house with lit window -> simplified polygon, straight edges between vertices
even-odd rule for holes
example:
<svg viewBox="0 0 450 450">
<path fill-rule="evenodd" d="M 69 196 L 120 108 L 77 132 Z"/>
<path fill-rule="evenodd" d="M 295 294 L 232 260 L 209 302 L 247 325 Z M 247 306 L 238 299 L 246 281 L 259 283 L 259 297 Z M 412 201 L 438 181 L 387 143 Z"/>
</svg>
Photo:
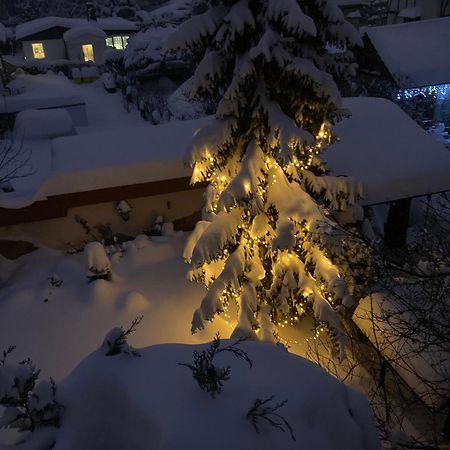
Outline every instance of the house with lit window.
<svg viewBox="0 0 450 450">
<path fill-rule="evenodd" d="M 361 68 L 389 76 L 396 83 L 398 90 L 398 98 L 410 98 L 418 96 L 429 97 L 434 109 L 434 120 L 450 123 L 450 16 L 432 19 L 416 21 L 405 23 L 374 27 L 368 27 L 363 30 L 365 48 L 358 61 Z"/>
<path fill-rule="evenodd" d="M 109 49 L 124 49 L 127 45 L 129 37 L 137 32 L 137 23 L 120 18 L 110 18 L 88 19 L 53 17 L 44 17 L 18 25 L 16 29 L 16 38 L 22 45 L 24 59 L 28 61 L 37 60 L 51 61 L 66 60 L 73 62 L 88 62 L 103 63 L 105 51 Z"/>
</svg>

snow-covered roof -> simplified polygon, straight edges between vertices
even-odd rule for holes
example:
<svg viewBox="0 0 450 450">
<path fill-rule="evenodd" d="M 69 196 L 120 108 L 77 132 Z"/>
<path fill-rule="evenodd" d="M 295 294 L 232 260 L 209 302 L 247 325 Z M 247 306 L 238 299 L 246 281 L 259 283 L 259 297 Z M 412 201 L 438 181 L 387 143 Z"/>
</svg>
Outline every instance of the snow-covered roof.
<svg viewBox="0 0 450 450">
<path fill-rule="evenodd" d="M 106 38 L 106 33 L 102 29 L 97 26 L 93 25 L 92 22 L 87 22 L 87 23 L 74 26 L 63 34 L 63 37 L 66 42 L 74 41 L 82 37 L 87 36 L 94 36 L 102 39 Z"/>
<path fill-rule="evenodd" d="M 39 150 L 41 158 L 51 158 L 51 170 L 47 164 L 44 168 L 38 162 L 34 167 L 35 172 L 32 177 L 18 180 L 20 185 L 16 191 L 0 199 L 0 206 L 8 208 L 21 208 L 51 196 L 158 181 L 187 177 L 191 176 L 191 169 L 184 167 L 183 158 L 186 145 L 192 138 L 194 133 L 210 119 L 209 118 L 192 121 L 179 121 L 157 126 L 147 125 L 117 130 L 62 137 L 47 141 L 46 147 Z M 33 146 L 33 142 L 23 144 Z"/>
<path fill-rule="evenodd" d="M 365 195 L 361 203 L 367 205 L 392 201 L 450 190 L 450 152 L 441 144 L 419 126 L 395 104 L 385 99 L 356 97 L 344 99 L 344 106 L 352 111 L 352 117 L 339 123 L 334 129 L 341 140 L 326 151 L 324 156 L 334 174 L 351 176 L 362 181 Z"/>
<path fill-rule="evenodd" d="M 44 187 L 45 196 L 93 190 L 108 187 L 114 187 L 190 176 L 192 170 L 185 167 L 183 163 L 183 156 L 186 144 L 192 139 L 193 135 L 209 118 L 193 121 L 183 121 L 157 126 L 145 126 L 113 131 L 57 138 L 52 143 L 54 172 Z"/>
<path fill-rule="evenodd" d="M 41 32 L 54 27 L 71 28 L 82 25 L 88 25 L 95 26 L 103 30 L 125 30 L 137 30 L 137 24 L 122 18 L 100 18 L 96 21 L 88 21 L 87 19 L 75 18 L 67 18 L 50 16 L 48 17 L 44 17 L 20 24 L 16 28 L 16 39 L 22 40 L 28 36 Z"/>
<path fill-rule="evenodd" d="M 75 105 L 84 103 L 83 97 L 79 95 L 74 88 L 72 83 L 64 76 L 49 74 L 30 75 L 26 74 L 21 74 L 16 78 L 24 85 L 25 89 L 23 93 L 16 95 L 2 97 L 0 103 L 0 113 L 13 113 L 29 109 L 49 108 L 63 106 Z"/>
<path fill-rule="evenodd" d="M 404 18 L 411 19 L 415 19 L 420 18 L 422 14 L 421 9 L 420 7 L 409 7 L 401 10 L 398 14 L 399 17 Z"/>
<path fill-rule="evenodd" d="M 394 103 L 384 99 L 359 97 L 344 99 L 344 106 L 352 111 L 352 117 L 336 125 L 336 133 L 342 139 L 323 154 L 333 175 L 350 176 L 362 182 L 365 194 L 361 204 L 366 205 L 381 203 L 450 190 L 450 152 L 422 129 Z M 182 162 L 185 149 L 196 131 L 212 119 L 205 118 L 191 121 L 175 121 L 159 126 L 144 125 L 116 130 L 60 137 L 48 142 L 45 152 L 52 155 L 51 170 L 34 178 L 40 182 L 30 184 L 26 177 L 19 181 L 24 184 L 23 196 L 20 188 L 13 194 L 0 198 L 0 207 L 19 208 L 52 196 L 191 176 L 191 169 L 187 169 Z"/>
<path fill-rule="evenodd" d="M 368 36 L 389 71 L 395 79 L 399 79 L 398 83 L 400 88 L 420 87 L 450 83 L 450 53 L 449 49 L 450 37 L 450 17 L 433 19 L 401 24 L 365 28 L 364 31 Z"/>
</svg>

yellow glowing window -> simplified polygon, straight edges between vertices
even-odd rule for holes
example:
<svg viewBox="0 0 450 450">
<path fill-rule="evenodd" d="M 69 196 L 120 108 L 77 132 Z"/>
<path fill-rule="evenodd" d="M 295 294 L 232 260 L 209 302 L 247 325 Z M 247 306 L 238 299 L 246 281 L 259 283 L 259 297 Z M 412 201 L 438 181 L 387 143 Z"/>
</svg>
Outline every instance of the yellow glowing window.
<svg viewBox="0 0 450 450">
<path fill-rule="evenodd" d="M 93 45 L 91 44 L 84 44 L 86 45 L 82 45 L 82 49 L 84 58 L 84 61 L 94 61 L 94 54 Z"/>
<path fill-rule="evenodd" d="M 33 57 L 36 59 L 41 59 L 45 58 L 45 53 L 43 43 L 32 43 L 32 45 Z"/>
</svg>

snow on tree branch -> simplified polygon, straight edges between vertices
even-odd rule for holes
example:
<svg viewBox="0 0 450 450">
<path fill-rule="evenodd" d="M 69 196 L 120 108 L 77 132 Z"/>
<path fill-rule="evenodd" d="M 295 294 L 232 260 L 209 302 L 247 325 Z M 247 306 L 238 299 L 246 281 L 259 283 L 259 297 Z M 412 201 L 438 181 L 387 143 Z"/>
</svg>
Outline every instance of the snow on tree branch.
<svg viewBox="0 0 450 450">
<path fill-rule="evenodd" d="M 184 256 L 191 264 L 190 279 L 204 283 L 209 289 L 192 319 L 192 332 L 201 329 L 218 314 L 223 314 L 229 321 L 228 306 L 236 302 L 238 313 L 233 325 L 236 335 L 257 336 L 272 340 L 276 332 L 270 323 L 294 323 L 310 312 L 321 328 L 328 328 L 341 356 L 345 338 L 340 330 L 339 312 L 353 304 L 348 283 L 351 279 L 348 267 L 338 265 L 344 251 L 339 229 L 331 214 L 354 204 L 362 194 L 361 185 L 351 179 L 328 176 L 320 157 L 322 150 L 335 140 L 332 124 L 342 118 L 341 101 L 333 76 L 347 73 L 348 61 L 342 65 L 328 54 L 329 44 L 345 49 L 353 43 L 358 43 L 357 33 L 345 22 L 339 9 L 329 0 L 230 0 L 212 2 L 208 12 L 193 19 L 174 39 L 178 46 L 191 45 L 194 53 L 203 56 L 195 73 L 191 96 L 221 97 L 214 120 L 196 133 L 186 153 L 186 162 L 193 168 L 192 183 L 207 181 L 205 221 L 199 223 L 187 244 Z M 193 33 L 185 33 L 195 25 Z"/>
</svg>

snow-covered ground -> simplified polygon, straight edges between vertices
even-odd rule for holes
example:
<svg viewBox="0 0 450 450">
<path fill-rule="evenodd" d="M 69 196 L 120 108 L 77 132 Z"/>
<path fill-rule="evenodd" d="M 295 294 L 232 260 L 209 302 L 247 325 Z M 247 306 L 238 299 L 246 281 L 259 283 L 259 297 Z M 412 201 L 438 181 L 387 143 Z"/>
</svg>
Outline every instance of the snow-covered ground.
<svg viewBox="0 0 450 450">
<path fill-rule="evenodd" d="M 88 126 L 84 127 L 78 127 L 76 132 L 83 134 L 102 131 L 123 129 L 142 125 L 151 126 L 148 122 L 144 121 L 136 110 L 126 111 L 122 104 L 121 94 L 119 92 L 113 93 L 107 93 L 104 88 L 100 80 L 90 84 L 73 85 L 76 92 L 85 99 L 88 119 Z"/>
<path fill-rule="evenodd" d="M 13 261 L 1 259 L 0 309 L 0 351 L 12 344 L 18 346 L 12 357 L 18 361 L 29 356 L 41 370 L 41 379 L 51 376 L 59 383 L 90 353 L 100 346 L 106 333 L 115 326 L 127 328 L 135 317 L 144 314 L 144 319 L 130 339 L 130 343 L 136 347 L 165 343 L 197 344 L 210 341 L 218 331 L 224 339 L 230 336 L 233 321 L 228 324 L 221 318 L 217 319 L 204 330 L 194 335 L 190 334 L 190 323 L 193 312 L 204 293 L 204 288 L 200 285 L 189 283 L 186 278 L 187 267 L 182 260 L 182 251 L 185 244 L 185 234 L 147 238 L 142 236 L 128 244 L 125 252 L 111 256 L 113 278 L 111 282 L 101 280 L 88 283 L 86 257 L 83 253 L 73 255 L 42 249 Z M 303 354 L 306 348 L 305 339 L 310 336 L 308 330 L 290 330 L 283 336 L 292 340 L 291 352 Z M 177 368 L 176 363 L 187 359 L 192 349 L 173 347 L 174 371 L 181 371 L 181 376 L 196 394 L 189 374 Z M 267 390 L 259 395 L 272 395 L 273 388 L 263 383 Z M 279 395 L 286 397 L 290 391 L 283 388 Z M 278 377 L 283 373 L 280 368 L 271 375 Z M 257 349 L 258 359 L 264 360 L 263 354 Z M 292 401 L 290 412 L 296 411 L 295 402 Z M 164 347 L 146 352 L 160 352 Z M 250 426 L 248 434 L 252 436 L 254 432 Z M 185 394 L 188 398 L 191 394 L 189 389 Z M 91 359 L 87 364 L 97 364 Z M 72 401 L 75 395 L 72 386 Z M 169 364 L 169 357 L 163 364 Z M 133 375 L 139 378 L 143 373 Z M 97 448 L 90 446 L 77 448 Z M 242 383 L 250 382 L 245 378 Z"/>
<path fill-rule="evenodd" d="M 202 295 L 204 287 L 187 282 L 186 267 L 181 258 L 184 239 L 182 235 L 173 237 L 155 237 L 150 240 L 141 239 L 138 244 L 128 244 L 128 252 L 112 257 L 113 282 L 101 280 L 89 283 L 86 274 L 87 268 L 84 254 L 68 255 L 48 250 L 39 250 L 12 262 L 1 260 L 10 272 L 10 278 L 0 286 L 0 342 L 2 346 L 17 345 L 17 358 L 30 356 L 43 371 L 43 375 L 60 380 L 74 368 L 80 360 L 97 347 L 108 330 L 114 326 L 128 326 L 137 315 L 144 314 L 144 320 L 131 339 L 132 345 L 139 346 L 168 342 L 196 343 L 208 341 L 218 332 L 227 337 L 230 332 L 227 324 L 219 320 L 202 332 L 195 335 L 190 334 L 190 322 L 193 311 Z M 51 286 L 52 279 L 63 281 L 60 287 Z"/>
<path fill-rule="evenodd" d="M 30 356 L 43 371 L 44 375 L 60 380 L 70 372 L 82 358 L 97 347 L 108 330 L 114 326 L 128 326 L 137 315 L 144 314 L 144 320 L 130 340 L 134 346 L 140 346 L 169 342 L 195 343 L 210 341 L 218 331 L 224 337 L 229 337 L 234 323 L 228 324 L 220 317 L 198 334 L 191 335 L 190 326 L 192 315 L 205 291 L 204 286 L 187 282 L 187 265 L 181 260 L 186 236 L 180 232 L 173 236 L 153 237 L 149 239 L 141 237 L 126 245 L 127 251 L 112 256 L 113 281 L 109 282 L 102 280 L 88 283 L 86 261 L 84 253 L 69 255 L 43 248 L 13 261 L 2 258 L 0 280 L 5 280 L 0 285 L 0 342 L 2 346 L 17 345 L 16 358 Z M 308 330 L 287 329 L 280 334 L 291 341 L 292 351 L 299 354 L 305 354 L 305 339 L 311 335 Z M 59 287 L 52 286 L 52 279 L 63 281 Z"/>
<path fill-rule="evenodd" d="M 176 364 L 182 362 L 192 362 L 192 351 L 205 349 L 198 346 L 174 345 L 155 346 L 140 350 L 141 357 L 122 355 L 107 357 L 103 348 L 89 356 L 59 388 L 59 397 L 66 407 L 61 428 L 48 438 L 50 442 L 55 441 L 54 450 L 191 450 L 226 450 L 230 449 L 287 450 L 301 449 L 316 450 L 378 450 L 379 446 L 371 412 L 364 398 L 306 360 L 287 353 L 273 345 L 249 342 L 240 345 L 254 363 L 252 367 L 228 353 L 219 354 L 213 363 L 224 367 L 231 366 L 231 378 L 225 382 L 222 392 L 214 398 L 201 391 L 187 368 Z M 253 427 L 251 417 L 247 415 L 258 399 L 264 400 L 273 395 L 273 400 L 267 404 L 273 406 L 287 400 L 276 412 L 279 416 L 267 416 L 280 425 L 282 429 L 270 425 L 264 418 L 256 417 L 258 430 Z M 38 447 L 30 443 L 19 450 L 31 450 Z M 293 428 L 290 432 L 283 419 Z M 223 346 L 231 344 L 224 341 Z"/>
</svg>

